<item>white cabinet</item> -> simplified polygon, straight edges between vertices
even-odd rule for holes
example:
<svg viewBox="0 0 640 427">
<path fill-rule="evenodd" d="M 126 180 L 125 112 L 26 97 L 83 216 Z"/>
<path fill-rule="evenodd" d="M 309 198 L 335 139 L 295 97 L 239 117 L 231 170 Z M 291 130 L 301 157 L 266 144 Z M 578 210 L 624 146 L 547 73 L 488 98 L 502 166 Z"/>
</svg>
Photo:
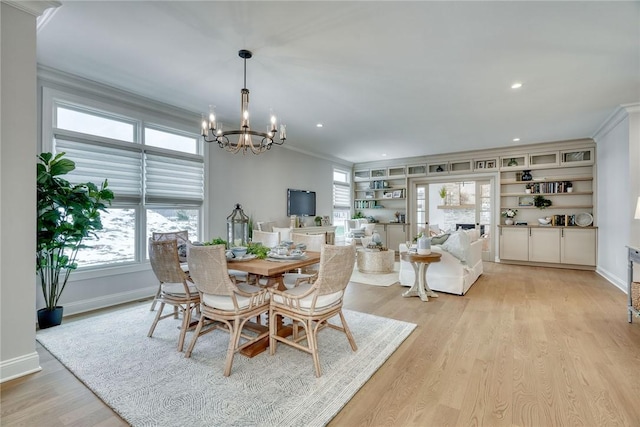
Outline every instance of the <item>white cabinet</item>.
<svg viewBox="0 0 640 427">
<path fill-rule="evenodd" d="M 560 252 L 560 244 L 561 228 L 530 228 L 529 243 L 529 261 L 537 262 L 558 263 L 561 261 Z"/>
<path fill-rule="evenodd" d="M 529 227 L 500 227 L 500 258 L 506 260 L 525 261 L 529 260 Z"/>
<path fill-rule="evenodd" d="M 407 240 L 407 229 L 406 224 L 386 224 L 387 239 L 386 244 L 389 249 L 393 249 L 397 252 L 401 243 L 405 243 Z"/>
<path fill-rule="evenodd" d="M 500 226 L 500 259 L 507 261 L 525 261 L 529 262 L 594 267 L 596 264 L 597 228 L 567 227 L 534 227 L 512 226 Z"/>
<path fill-rule="evenodd" d="M 597 229 L 593 228 L 565 228 L 562 230 L 561 249 L 561 262 L 567 264 L 594 266 L 596 265 Z"/>
</svg>

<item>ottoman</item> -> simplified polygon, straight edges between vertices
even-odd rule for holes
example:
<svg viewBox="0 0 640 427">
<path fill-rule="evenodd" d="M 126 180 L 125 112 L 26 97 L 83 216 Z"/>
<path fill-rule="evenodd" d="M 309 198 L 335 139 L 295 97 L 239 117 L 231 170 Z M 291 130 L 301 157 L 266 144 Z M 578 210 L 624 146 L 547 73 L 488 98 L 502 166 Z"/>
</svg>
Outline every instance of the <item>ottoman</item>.
<svg viewBox="0 0 640 427">
<path fill-rule="evenodd" d="M 364 249 L 357 252 L 357 268 L 362 273 L 378 274 L 393 273 L 395 260 L 395 250 L 379 251 L 375 251 Z"/>
</svg>

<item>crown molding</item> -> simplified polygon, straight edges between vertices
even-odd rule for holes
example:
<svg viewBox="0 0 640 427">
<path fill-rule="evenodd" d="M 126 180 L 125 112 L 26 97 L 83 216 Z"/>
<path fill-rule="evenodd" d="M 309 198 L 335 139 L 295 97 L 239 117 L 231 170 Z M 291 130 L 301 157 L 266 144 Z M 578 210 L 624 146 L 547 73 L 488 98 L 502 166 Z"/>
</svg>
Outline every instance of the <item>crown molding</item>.
<svg viewBox="0 0 640 427">
<path fill-rule="evenodd" d="M 640 103 L 633 103 L 629 104 L 623 104 L 616 108 L 613 112 L 599 127 L 594 134 L 592 138 L 597 142 L 603 138 L 631 114 L 640 112 Z"/>
<path fill-rule="evenodd" d="M 62 4 L 58 1 L 24 1 L 6 0 L 2 0 L 2 2 L 15 8 L 21 10 L 34 16 L 38 17 L 44 13 L 47 9 L 60 7 Z"/>
</svg>

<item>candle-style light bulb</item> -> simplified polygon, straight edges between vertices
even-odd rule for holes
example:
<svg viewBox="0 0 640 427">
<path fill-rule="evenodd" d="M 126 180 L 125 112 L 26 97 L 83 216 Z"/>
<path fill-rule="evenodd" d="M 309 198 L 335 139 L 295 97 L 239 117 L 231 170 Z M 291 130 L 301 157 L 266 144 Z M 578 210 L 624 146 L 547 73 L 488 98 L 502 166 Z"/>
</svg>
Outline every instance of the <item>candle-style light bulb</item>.
<svg viewBox="0 0 640 427">
<path fill-rule="evenodd" d="M 207 130 L 207 122 L 205 119 L 204 114 L 202 114 L 202 127 L 201 134 L 202 136 L 206 136 Z"/>
<path fill-rule="evenodd" d="M 280 126 L 280 138 L 281 140 L 285 140 L 286 138 L 286 125 L 282 124 Z"/>
<path fill-rule="evenodd" d="M 213 130 L 217 129 L 216 128 L 215 116 L 214 111 L 214 106 L 213 108 L 210 104 L 209 109 L 209 128 Z"/>
</svg>

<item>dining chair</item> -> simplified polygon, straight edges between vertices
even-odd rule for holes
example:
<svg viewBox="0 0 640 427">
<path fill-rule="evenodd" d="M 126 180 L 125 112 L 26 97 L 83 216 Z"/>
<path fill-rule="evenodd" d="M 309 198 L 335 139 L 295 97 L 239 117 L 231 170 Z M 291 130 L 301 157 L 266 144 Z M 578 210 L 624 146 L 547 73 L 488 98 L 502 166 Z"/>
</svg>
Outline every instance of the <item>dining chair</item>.
<svg viewBox="0 0 640 427">
<path fill-rule="evenodd" d="M 309 251 L 320 252 L 320 251 L 326 240 L 326 233 L 318 234 L 310 234 L 292 233 L 292 240 L 294 244 L 306 244 L 306 250 Z M 313 265 L 308 267 L 303 271 L 288 273 L 283 274 L 283 280 L 285 287 L 290 288 L 297 286 L 303 282 L 312 280 L 316 276 L 318 268 L 318 264 Z"/>
<path fill-rule="evenodd" d="M 355 261 L 356 249 L 354 245 L 340 246 L 324 245 L 321 250 L 321 254 L 317 279 L 312 283 L 308 283 L 283 291 L 272 288 L 268 289 L 271 294 L 269 318 L 270 355 L 275 354 L 277 342 L 281 342 L 303 351 L 312 354 L 316 377 L 321 377 L 321 372 L 318 350 L 318 331 L 325 327 L 329 327 L 344 332 L 353 351 L 357 351 L 357 346 L 344 317 L 342 310 L 344 293 L 350 279 Z M 278 316 L 291 319 L 293 326 L 293 336 L 289 338 L 278 335 Z M 342 327 L 327 321 L 334 316 L 340 316 Z M 299 328 L 301 324 L 305 333 L 300 334 Z M 307 342 L 306 346 L 302 345 L 303 340 Z"/>
<path fill-rule="evenodd" d="M 186 259 L 187 255 L 186 252 L 189 241 L 188 230 L 181 230 L 183 231 L 165 232 L 152 232 L 151 239 L 154 241 L 176 240 L 178 256 L 180 262 L 183 270 L 187 270 Z M 161 291 L 161 284 L 159 284 L 158 289 L 151 305 L 150 311 L 154 311 Z"/>
<path fill-rule="evenodd" d="M 279 232 L 269 232 L 256 230 L 252 230 L 252 242 L 256 243 L 258 242 L 267 247 L 272 248 L 276 246 L 280 243 L 280 236 Z"/>
<path fill-rule="evenodd" d="M 178 255 L 177 240 L 149 240 L 149 256 L 152 269 L 160 284 L 160 292 L 157 298 L 160 306 L 147 336 L 151 338 L 159 321 L 169 317 L 178 317 L 178 313 L 182 313 L 183 319 L 178 342 L 178 351 L 182 351 L 184 344 L 187 329 L 190 324 L 193 309 L 198 310 L 200 299 L 197 289 L 186 272 L 181 267 Z M 164 306 L 168 304 L 174 307 L 174 311 L 169 314 L 163 315 Z"/>
<path fill-rule="evenodd" d="M 190 274 L 200 295 L 201 301 L 201 315 L 191 342 L 185 353 L 185 357 L 190 357 L 199 336 L 216 329 L 222 329 L 228 331 L 230 335 L 224 371 L 224 376 L 230 376 L 235 353 L 255 343 L 268 336 L 269 332 L 264 326 L 254 325 L 252 334 L 247 333 L 245 327 L 250 319 L 268 312 L 269 308 L 269 296 L 268 291 L 246 283 L 237 284 L 229 277 L 224 245 L 215 245 L 211 246 L 190 246 L 188 262 Z M 204 323 L 207 319 L 213 322 L 218 322 L 203 330 Z"/>
</svg>

